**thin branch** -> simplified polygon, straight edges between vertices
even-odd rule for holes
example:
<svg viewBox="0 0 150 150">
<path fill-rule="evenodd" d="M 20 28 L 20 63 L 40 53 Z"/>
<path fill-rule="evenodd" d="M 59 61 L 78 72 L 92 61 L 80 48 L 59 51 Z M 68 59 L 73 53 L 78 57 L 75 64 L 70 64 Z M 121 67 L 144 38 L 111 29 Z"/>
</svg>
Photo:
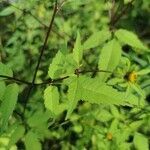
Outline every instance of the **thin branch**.
<svg viewBox="0 0 150 150">
<path fill-rule="evenodd" d="M 29 85 L 31 85 L 33 83 L 23 80 L 12 77 L 3 75 L 0 75 L 0 78 L 2 78 L 13 81 L 26 84 Z"/>
<path fill-rule="evenodd" d="M 132 4 L 134 1 L 135 0 L 131 0 L 122 10 L 120 13 L 120 14 L 117 15 L 117 11 L 116 13 L 113 17 L 111 21 L 110 20 L 110 25 L 113 26 L 114 26 L 123 15 L 125 15 L 128 9 Z"/>
<path fill-rule="evenodd" d="M 0 78 L 5 78 L 7 80 L 13 81 L 29 85 L 32 86 L 30 85 L 35 86 L 44 85 L 48 84 L 53 85 L 58 85 L 58 83 L 56 83 L 64 80 L 68 78 L 69 78 L 69 76 L 61 77 L 62 78 L 51 79 L 51 78 L 47 80 L 40 83 L 35 83 L 34 81 L 34 83 L 23 80 L 8 76 L 2 75 L 0 75 Z M 75 74 L 76 74 L 80 75 L 79 74 L 89 73 L 98 72 L 113 73 L 113 72 L 105 70 L 97 70 L 99 69 L 93 70 L 82 70 L 77 69 L 75 70 Z"/>
<path fill-rule="evenodd" d="M 30 11 L 16 7 L 16 6 L 10 3 L 8 4 L 15 8 L 21 11 L 25 14 L 25 13 L 28 14 L 34 18 L 37 22 L 43 26 L 43 27 L 48 29 L 49 27 L 49 26 L 43 23 L 37 16 L 33 15 Z M 58 36 L 63 39 L 64 39 L 64 35 L 60 33 L 59 33 L 54 29 L 51 30 Z M 72 37 L 68 34 L 64 32 L 64 34 L 71 38 Z M 60 6 L 61 7 L 62 7 L 65 1 L 61 3 Z M 57 13 L 60 9 L 60 7 L 58 11 L 57 9 Z"/>
<path fill-rule="evenodd" d="M 39 57 L 37 63 L 33 77 L 31 86 L 30 86 L 28 91 L 27 92 L 26 99 L 25 100 L 24 113 L 25 113 L 27 102 L 28 104 L 30 94 L 34 86 L 35 82 L 35 81 L 37 74 L 40 64 L 44 51 L 46 48 L 46 47 L 48 40 L 50 34 L 52 30 L 52 26 L 54 21 L 55 16 L 57 12 L 57 0 L 56 0 L 54 8 L 52 17 L 50 21 L 49 27 L 47 32 L 46 35 L 42 49 L 41 49 Z"/>
</svg>

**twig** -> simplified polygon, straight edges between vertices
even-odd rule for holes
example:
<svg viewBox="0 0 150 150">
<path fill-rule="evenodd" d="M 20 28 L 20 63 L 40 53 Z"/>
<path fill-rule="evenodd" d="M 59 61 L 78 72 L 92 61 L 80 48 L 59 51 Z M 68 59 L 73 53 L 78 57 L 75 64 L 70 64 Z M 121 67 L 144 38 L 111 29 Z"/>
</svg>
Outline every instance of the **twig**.
<svg viewBox="0 0 150 150">
<path fill-rule="evenodd" d="M 40 53 L 37 63 L 33 77 L 32 82 L 32 84 L 30 86 L 28 92 L 27 90 L 26 100 L 25 98 L 24 113 L 25 113 L 27 102 L 28 104 L 30 94 L 34 86 L 35 82 L 35 81 L 37 74 L 40 64 L 43 54 L 47 44 L 48 39 L 52 29 L 52 27 L 56 13 L 57 13 L 57 0 L 56 0 L 54 8 L 53 13 L 49 26 L 48 31 L 47 31 L 43 46 L 40 52 Z"/>
<path fill-rule="evenodd" d="M 25 13 L 28 14 L 34 18 L 37 22 L 43 26 L 43 27 L 48 29 L 49 28 L 48 25 L 44 24 L 41 20 L 30 12 L 30 11 L 16 7 L 16 6 L 10 3 L 8 4 L 15 8 L 21 11 L 25 14 Z M 60 33 L 59 33 L 54 29 L 51 30 L 58 36 L 63 39 L 64 39 L 64 36 Z M 62 7 L 64 3 L 63 1 L 60 5 L 60 7 Z M 64 34 L 68 36 L 69 37 L 71 36 L 69 35 L 68 34 L 64 32 Z M 59 10 L 61 9 L 57 10 L 57 13 Z"/>
<path fill-rule="evenodd" d="M 31 82 L 30 82 L 23 80 L 12 77 L 3 75 L 0 75 L 0 78 L 4 78 L 9 80 L 18 82 L 23 83 L 29 85 L 31 85 Z"/>
<path fill-rule="evenodd" d="M 117 11 L 111 20 L 109 24 L 112 26 L 116 26 L 115 25 L 122 16 L 125 15 L 128 9 L 132 4 L 134 1 L 135 0 L 131 0 L 131 2 L 130 2 L 124 7 L 120 13 L 120 14 L 117 15 Z"/>
</svg>

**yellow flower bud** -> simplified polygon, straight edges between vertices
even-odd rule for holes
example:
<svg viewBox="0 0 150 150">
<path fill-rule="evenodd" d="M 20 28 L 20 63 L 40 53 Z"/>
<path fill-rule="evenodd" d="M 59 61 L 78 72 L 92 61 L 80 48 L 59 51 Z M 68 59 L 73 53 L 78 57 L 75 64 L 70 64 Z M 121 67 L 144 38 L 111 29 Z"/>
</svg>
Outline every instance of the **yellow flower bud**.
<svg viewBox="0 0 150 150">
<path fill-rule="evenodd" d="M 136 82 L 137 78 L 137 73 L 133 71 L 134 72 L 132 72 L 128 74 L 128 81 L 132 82 L 132 83 Z"/>
<path fill-rule="evenodd" d="M 108 132 L 107 135 L 107 137 L 105 137 L 109 140 L 112 140 L 113 136 L 112 137 L 112 133 Z"/>
</svg>

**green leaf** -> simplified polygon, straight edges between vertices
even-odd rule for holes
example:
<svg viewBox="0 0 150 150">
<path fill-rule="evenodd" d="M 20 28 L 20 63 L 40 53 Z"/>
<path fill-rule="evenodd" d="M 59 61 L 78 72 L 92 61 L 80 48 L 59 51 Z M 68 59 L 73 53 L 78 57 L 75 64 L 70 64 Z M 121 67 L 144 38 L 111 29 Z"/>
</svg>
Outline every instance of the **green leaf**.
<svg viewBox="0 0 150 150">
<path fill-rule="evenodd" d="M 2 122 L 1 129 L 2 131 L 6 129 L 7 127 L 8 122 L 9 118 L 13 112 L 13 111 L 15 108 L 16 102 L 17 104 L 17 100 L 19 89 L 19 88 L 17 84 L 11 84 L 7 86 L 5 91 L 4 95 L 0 109 L 1 116 Z"/>
<path fill-rule="evenodd" d="M 13 73 L 11 69 L 6 65 L 0 62 L 0 75 L 8 76 L 12 77 L 13 75 Z"/>
<path fill-rule="evenodd" d="M 69 106 L 68 109 L 66 119 L 69 118 L 69 117 L 75 108 L 77 104 L 81 97 L 81 93 L 80 80 L 78 77 L 72 77 L 72 82 L 69 84 L 68 89 L 69 87 L 68 94 L 68 101 L 69 99 L 68 106 Z"/>
<path fill-rule="evenodd" d="M 25 143 L 24 141 L 26 149 L 27 150 L 42 150 L 42 147 L 40 142 L 37 136 L 34 132 L 30 131 L 26 134 L 25 139 Z"/>
<path fill-rule="evenodd" d="M 141 50 L 147 50 L 149 49 L 145 46 L 144 45 L 137 36 L 136 34 L 130 31 L 128 31 L 124 29 L 120 29 L 116 31 L 115 34 L 115 35 L 121 43 L 126 44 L 127 44 L 132 47 L 135 48 L 137 48 L 136 51 L 141 52 L 143 51 Z"/>
<path fill-rule="evenodd" d="M 77 62 L 79 68 L 80 65 L 81 59 L 82 61 L 83 51 L 81 43 L 81 39 L 80 34 L 81 33 L 77 32 L 77 36 L 73 51 L 73 57 L 76 62 Z"/>
<path fill-rule="evenodd" d="M 10 138 L 9 145 L 8 143 L 8 148 L 9 148 L 20 140 L 23 136 L 25 132 L 25 128 L 21 125 L 17 125 L 15 129 Z"/>
<path fill-rule="evenodd" d="M 2 100 L 5 90 L 6 87 L 5 82 L 1 81 L 0 82 L 0 102 Z"/>
<path fill-rule="evenodd" d="M 37 111 L 33 114 L 33 115 L 28 118 L 27 122 L 30 127 L 36 127 L 44 123 L 46 123 L 51 116 L 49 111 L 48 110 L 44 112 L 45 111 L 39 110 Z"/>
<path fill-rule="evenodd" d="M 136 149 L 137 150 L 149 150 L 149 144 L 148 140 L 143 134 L 139 133 L 135 133 L 133 142 Z"/>
<path fill-rule="evenodd" d="M 51 77 L 53 79 L 60 77 L 61 74 L 63 74 L 63 66 L 65 62 L 65 58 L 64 54 L 60 51 L 58 51 L 52 62 L 49 67 L 48 73 L 49 77 Z"/>
<path fill-rule="evenodd" d="M 51 86 L 50 86 L 46 88 L 44 92 L 44 103 L 45 107 L 53 113 L 56 114 L 58 113 L 59 97 L 59 93 L 57 87 Z"/>
<path fill-rule="evenodd" d="M 111 71 L 111 72 L 116 68 L 120 61 L 121 55 L 121 47 L 118 42 L 114 39 L 110 41 L 106 44 L 105 45 L 102 49 L 101 52 L 98 65 L 99 70 L 102 70 Z M 106 80 L 110 75 L 110 73 L 106 73 L 102 72 L 100 74 L 100 80 L 102 81 L 106 81 Z"/>
<path fill-rule="evenodd" d="M 14 11 L 15 13 L 15 9 L 14 8 L 10 6 L 10 7 L 5 8 L 5 9 L 0 12 L 0 16 L 7 16 L 13 13 Z"/>
<path fill-rule="evenodd" d="M 110 31 L 106 30 L 101 30 L 103 31 L 99 31 L 94 33 L 84 42 L 83 47 L 84 50 L 96 47 L 101 44 L 103 43 L 111 37 L 111 35 Z"/>
<path fill-rule="evenodd" d="M 124 93 L 120 92 L 118 92 L 115 88 L 114 90 L 111 86 L 107 86 L 105 83 L 101 82 L 97 79 L 83 78 L 81 83 L 82 87 L 82 99 L 91 103 L 102 104 L 100 103 L 107 104 L 114 104 L 119 105 L 124 103 Z"/>
<path fill-rule="evenodd" d="M 150 73 L 150 68 L 145 68 L 147 69 L 143 69 L 137 72 L 137 75 L 146 75 Z"/>
<path fill-rule="evenodd" d="M 144 90 L 142 90 L 140 86 L 137 84 L 130 83 L 131 88 L 135 90 L 138 94 L 144 98 L 146 97 L 145 92 L 144 94 Z"/>
<path fill-rule="evenodd" d="M 51 77 L 53 79 L 61 77 L 67 76 L 71 74 L 74 74 L 74 70 L 77 68 L 77 64 L 75 60 L 74 61 L 72 53 L 70 54 L 65 54 L 60 51 L 58 51 L 52 62 L 49 67 L 48 73 L 49 77 Z"/>
</svg>

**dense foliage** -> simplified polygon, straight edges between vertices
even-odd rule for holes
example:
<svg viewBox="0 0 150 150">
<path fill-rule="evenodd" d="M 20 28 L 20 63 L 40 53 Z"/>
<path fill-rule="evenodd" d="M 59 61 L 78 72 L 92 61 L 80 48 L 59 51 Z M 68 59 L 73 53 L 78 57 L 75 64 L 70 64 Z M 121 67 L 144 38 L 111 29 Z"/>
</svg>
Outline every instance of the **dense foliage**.
<svg viewBox="0 0 150 150">
<path fill-rule="evenodd" d="M 149 50 L 150 42 L 150 0 L 47 0 L 1 0 L 0 3 L 0 109 L 0 150 L 55 150 L 59 149 L 66 150 L 72 149 L 77 150 L 87 149 L 98 150 L 149 150 L 150 146 L 150 48 Z"/>
</svg>

